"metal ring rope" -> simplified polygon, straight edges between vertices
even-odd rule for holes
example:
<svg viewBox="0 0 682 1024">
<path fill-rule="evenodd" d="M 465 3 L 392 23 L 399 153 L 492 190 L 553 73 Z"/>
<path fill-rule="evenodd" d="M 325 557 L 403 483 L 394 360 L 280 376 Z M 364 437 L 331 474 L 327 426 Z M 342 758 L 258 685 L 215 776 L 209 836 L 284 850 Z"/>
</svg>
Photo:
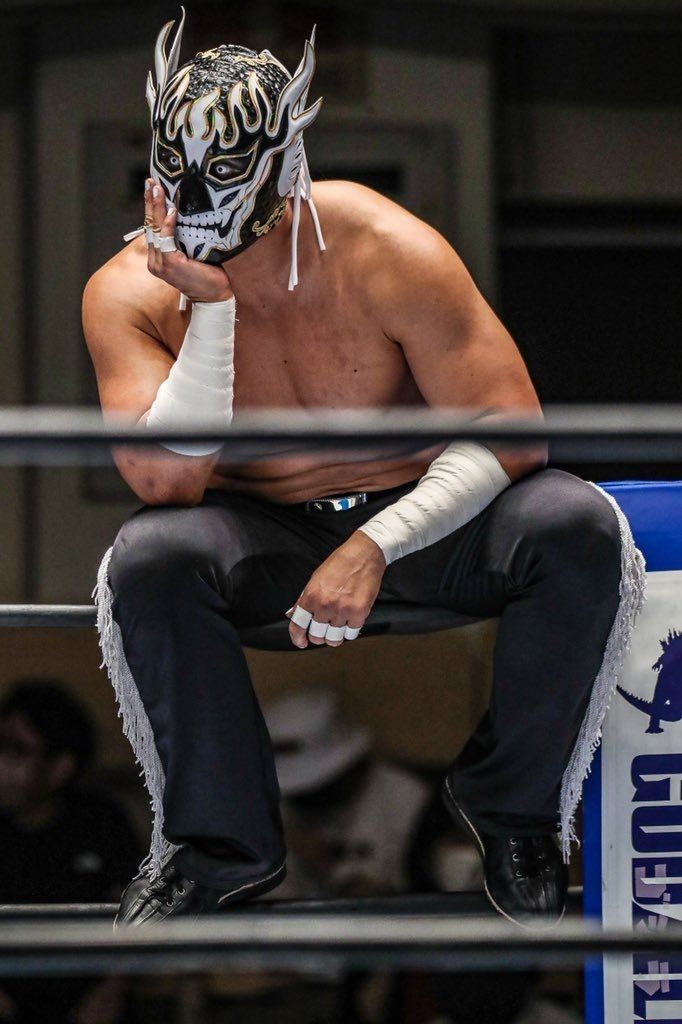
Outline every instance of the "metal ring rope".
<svg viewBox="0 0 682 1024">
<path fill-rule="evenodd" d="M 301 450 L 357 449 L 379 444 L 413 445 L 416 440 L 425 446 L 452 440 L 486 440 L 515 446 L 540 441 L 550 441 L 553 459 L 584 461 L 600 460 L 672 462 L 682 460 L 682 405 L 645 406 L 589 405 L 579 407 L 547 406 L 543 422 L 521 416 L 502 420 L 476 419 L 474 410 L 441 410 L 406 407 L 383 410 L 280 410 L 239 414 L 228 429 L 223 426 L 189 425 L 180 430 L 139 427 L 120 415 L 107 414 L 106 420 L 94 408 L 0 408 L 0 464 L 26 463 L 52 465 L 111 464 L 109 445 L 148 445 L 163 441 L 223 441 L 232 460 L 251 459 L 259 455 L 284 454 L 285 449 L 273 452 L 269 446 L 285 443 Z"/>
</svg>

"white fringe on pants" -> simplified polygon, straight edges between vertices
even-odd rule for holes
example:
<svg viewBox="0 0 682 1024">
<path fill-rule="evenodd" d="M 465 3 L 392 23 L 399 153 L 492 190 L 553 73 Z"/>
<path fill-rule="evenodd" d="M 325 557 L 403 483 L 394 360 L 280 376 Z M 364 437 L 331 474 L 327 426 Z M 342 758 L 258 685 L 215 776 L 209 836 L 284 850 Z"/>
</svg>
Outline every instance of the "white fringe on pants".
<svg viewBox="0 0 682 1024">
<path fill-rule="evenodd" d="M 150 851 L 140 864 L 140 872 L 156 879 L 165 862 L 179 847 L 168 842 L 163 835 L 164 816 L 162 803 L 165 783 L 165 774 L 156 747 L 153 732 L 136 684 L 126 661 L 120 627 L 113 618 L 112 609 L 113 596 L 108 577 L 108 569 L 113 547 L 107 549 L 98 571 L 97 583 L 93 592 L 97 609 L 97 627 L 103 658 L 100 668 L 105 666 L 113 686 L 119 710 L 117 715 L 123 719 L 123 732 L 130 742 L 137 762 L 140 766 L 150 798 L 153 821 Z"/>
<path fill-rule="evenodd" d="M 575 814 L 581 795 L 584 781 L 589 772 L 592 759 L 601 739 L 604 719 L 617 685 L 626 656 L 630 649 L 634 626 L 645 599 L 646 574 L 644 557 L 635 546 L 629 523 L 614 498 L 597 485 L 591 484 L 609 501 L 618 519 L 621 541 L 621 560 L 620 601 L 606 645 L 601 666 L 593 684 L 590 700 L 575 746 L 563 775 L 560 798 L 561 844 L 564 861 L 568 864 L 571 841 L 579 842 L 574 825 Z"/>
</svg>

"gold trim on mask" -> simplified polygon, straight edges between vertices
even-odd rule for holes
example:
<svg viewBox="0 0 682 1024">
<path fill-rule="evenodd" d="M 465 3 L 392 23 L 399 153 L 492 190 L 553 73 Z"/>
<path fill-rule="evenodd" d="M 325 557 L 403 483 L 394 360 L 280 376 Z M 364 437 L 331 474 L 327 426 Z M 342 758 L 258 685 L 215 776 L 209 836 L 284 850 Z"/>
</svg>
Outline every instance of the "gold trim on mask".
<svg viewBox="0 0 682 1024">
<path fill-rule="evenodd" d="M 254 57 L 247 55 L 233 55 L 232 59 L 234 63 L 243 63 L 249 66 L 257 67 L 266 65 L 272 62 L 269 56 L 263 56 L 262 54 Z"/>
<path fill-rule="evenodd" d="M 257 220 L 253 225 L 252 232 L 259 237 L 267 233 L 279 223 L 284 215 L 287 203 L 285 198 L 280 205 L 274 211 L 263 225 Z"/>
</svg>

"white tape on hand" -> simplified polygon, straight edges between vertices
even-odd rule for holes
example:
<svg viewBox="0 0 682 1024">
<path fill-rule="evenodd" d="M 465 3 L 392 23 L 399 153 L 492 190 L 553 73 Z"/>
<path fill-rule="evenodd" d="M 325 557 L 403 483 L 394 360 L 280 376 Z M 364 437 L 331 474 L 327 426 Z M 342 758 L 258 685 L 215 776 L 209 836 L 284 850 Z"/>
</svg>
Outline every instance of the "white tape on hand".
<svg viewBox="0 0 682 1024">
<path fill-rule="evenodd" d="M 175 239 L 173 236 L 160 236 L 158 249 L 162 252 L 168 253 L 177 251 Z"/>
<path fill-rule="evenodd" d="M 325 622 L 319 622 L 313 618 L 309 626 L 308 632 L 310 636 L 320 639 L 325 638 L 329 627 L 329 624 Z"/>
<path fill-rule="evenodd" d="M 302 608 L 297 604 L 292 613 L 290 621 L 302 628 L 307 629 L 313 618 L 312 613 L 309 612 Z"/>
<path fill-rule="evenodd" d="M 344 630 L 345 640 L 354 640 L 359 636 L 361 627 L 357 628 L 346 626 Z"/>
<path fill-rule="evenodd" d="M 329 625 L 329 626 L 325 635 L 325 640 L 335 642 L 344 640 L 346 626 L 337 626 Z"/>
</svg>

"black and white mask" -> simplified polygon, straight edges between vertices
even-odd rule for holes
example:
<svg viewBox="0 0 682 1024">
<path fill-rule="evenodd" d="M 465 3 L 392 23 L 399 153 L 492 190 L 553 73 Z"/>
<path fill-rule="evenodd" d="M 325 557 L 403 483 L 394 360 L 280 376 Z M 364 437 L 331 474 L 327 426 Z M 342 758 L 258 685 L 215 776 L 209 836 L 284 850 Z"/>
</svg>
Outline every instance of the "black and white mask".
<svg viewBox="0 0 682 1024">
<path fill-rule="evenodd" d="M 230 259 L 273 228 L 285 213 L 287 196 L 295 196 L 295 226 L 297 231 L 301 197 L 310 201 L 310 180 L 301 134 L 318 115 L 322 99 L 306 109 L 307 95 L 315 65 L 314 37 L 305 43 L 304 56 L 294 76 L 266 49 L 259 53 L 244 47 L 224 44 L 199 54 L 177 68 L 185 11 L 172 40 L 173 21 L 165 24 L 158 37 L 155 50 L 155 74 L 149 73 L 146 93 L 151 115 L 153 138 L 149 174 L 161 183 L 168 200 L 177 207 L 176 244 L 190 258 L 214 264 Z M 296 241 L 293 237 L 290 288 L 297 284 Z M 324 248 L 315 210 L 310 206 L 320 245 Z"/>
</svg>

